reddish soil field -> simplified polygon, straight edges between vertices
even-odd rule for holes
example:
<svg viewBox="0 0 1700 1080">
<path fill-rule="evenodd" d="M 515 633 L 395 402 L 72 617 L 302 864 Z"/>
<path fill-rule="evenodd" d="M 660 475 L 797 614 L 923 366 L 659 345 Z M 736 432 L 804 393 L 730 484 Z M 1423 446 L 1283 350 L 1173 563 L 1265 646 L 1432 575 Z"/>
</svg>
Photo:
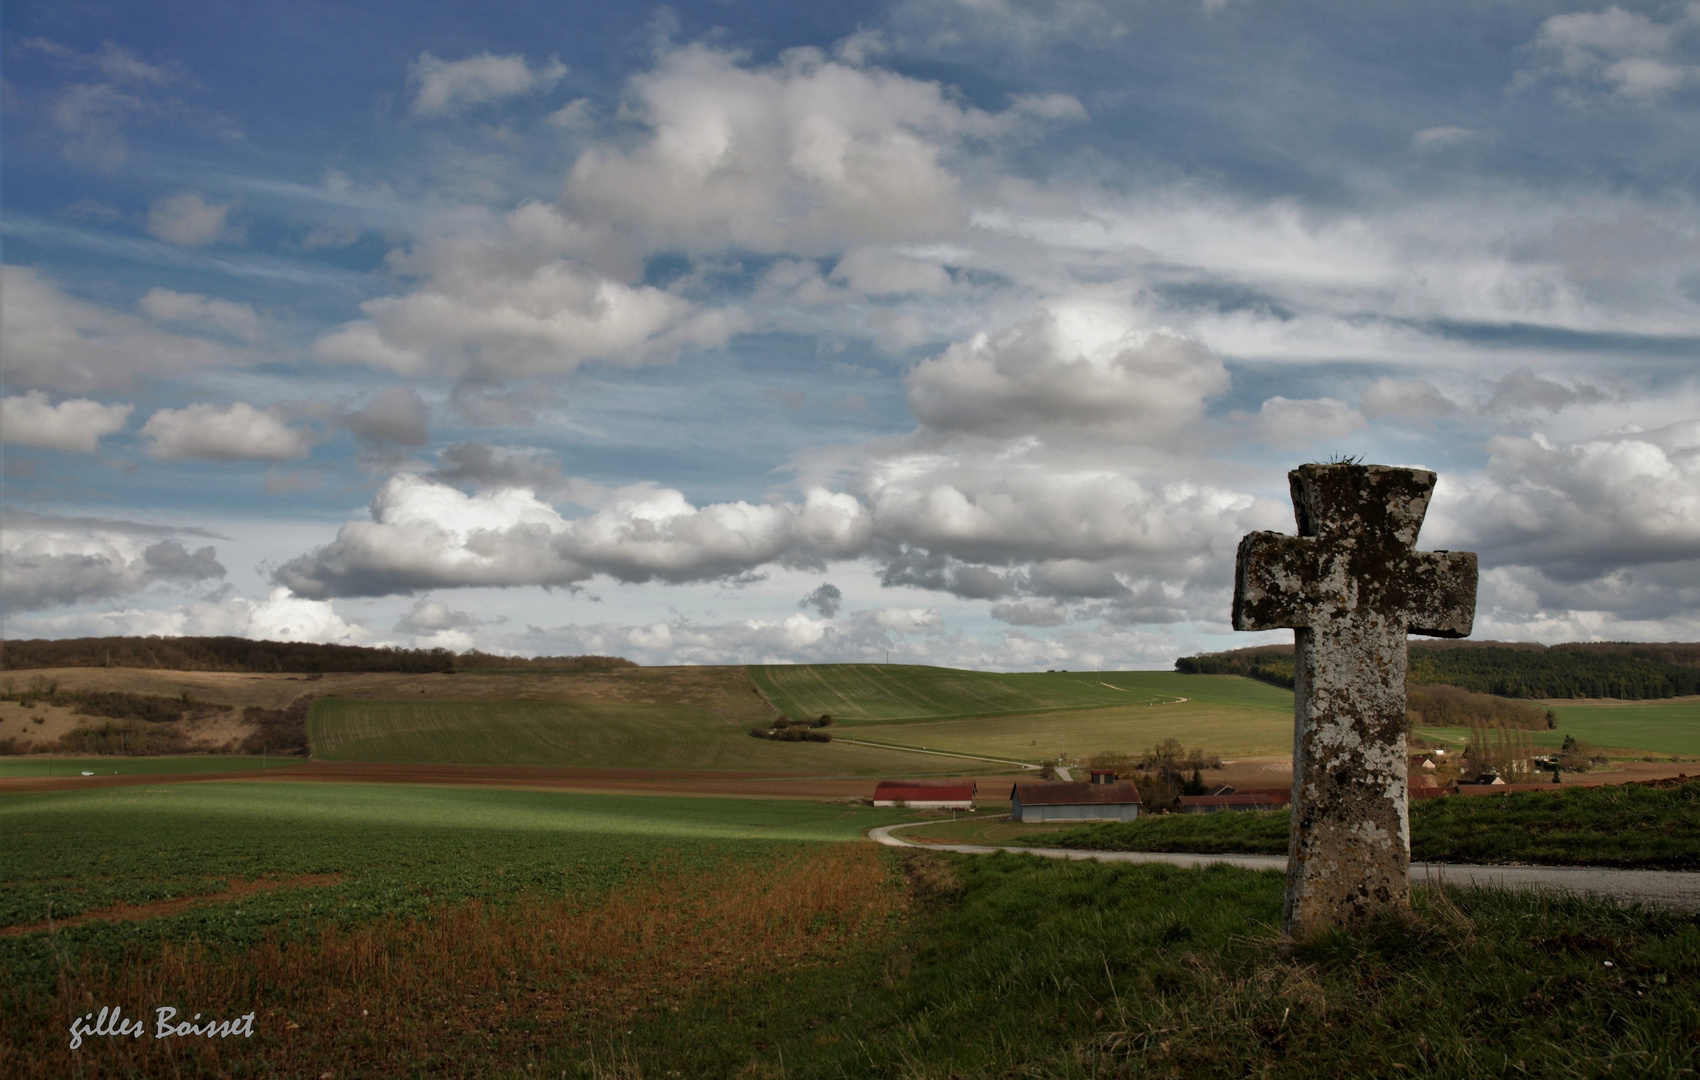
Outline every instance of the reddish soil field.
<svg viewBox="0 0 1700 1080">
<path fill-rule="evenodd" d="M 8 792 L 69 790 L 103 787 L 235 780 L 272 783 L 313 782 L 447 784 L 588 792 L 807 798 L 811 799 L 870 797 L 878 780 L 874 778 L 825 777 L 754 772 L 441 765 L 312 761 L 286 770 L 75 777 L 9 778 L 0 788 Z M 977 777 L 983 793 L 1007 796 L 1007 785 L 1015 777 Z"/>
</svg>

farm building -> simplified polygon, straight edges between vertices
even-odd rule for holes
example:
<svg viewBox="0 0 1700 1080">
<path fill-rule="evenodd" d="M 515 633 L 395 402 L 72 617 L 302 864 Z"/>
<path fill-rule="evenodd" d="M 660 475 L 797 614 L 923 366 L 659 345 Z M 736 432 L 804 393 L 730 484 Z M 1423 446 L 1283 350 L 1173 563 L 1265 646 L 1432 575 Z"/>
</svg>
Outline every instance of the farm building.
<svg viewBox="0 0 1700 1080">
<path fill-rule="evenodd" d="M 1015 784 L 1011 792 L 1012 820 L 1019 822 L 1031 822 L 1069 820 L 1132 820 L 1138 817 L 1141 809 L 1141 796 L 1132 781 L 1116 779 L 1114 772 L 1094 769 L 1091 781 L 1022 783 Z"/>
<path fill-rule="evenodd" d="M 1259 793 L 1234 793 L 1194 796 L 1182 796 L 1178 798 L 1180 812 L 1189 814 L 1210 813 L 1225 811 L 1238 812 L 1275 809 L 1277 803 L 1270 795 Z"/>
<path fill-rule="evenodd" d="M 1285 788 L 1237 789 L 1228 785 L 1219 785 L 1212 788 L 1203 796 L 1181 796 L 1178 800 L 1178 811 L 1182 813 L 1210 813 L 1222 811 L 1240 812 L 1258 810 L 1271 810 L 1285 806 L 1290 802 L 1291 792 Z"/>
<path fill-rule="evenodd" d="M 874 807 L 905 807 L 911 809 L 949 809 L 972 810 L 978 784 L 971 782 L 928 783 L 900 781 L 882 781 L 877 784 L 874 796 Z"/>
</svg>

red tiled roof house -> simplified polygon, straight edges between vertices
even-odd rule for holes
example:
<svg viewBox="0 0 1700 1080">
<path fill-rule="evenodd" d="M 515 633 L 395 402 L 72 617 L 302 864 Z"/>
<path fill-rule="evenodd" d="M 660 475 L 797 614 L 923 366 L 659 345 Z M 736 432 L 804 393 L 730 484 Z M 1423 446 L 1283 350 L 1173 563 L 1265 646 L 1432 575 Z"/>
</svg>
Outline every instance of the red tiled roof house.
<svg viewBox="0 0 1700 1080">
<path fill-rule="evenodd" d="M 978 784 L 966 781 L 942 783 L 929 783 L 906 781 L 879 781 L 874 796 L 874 807 L 905 807 L 911 809 L 949 809 L 972 810 Z"/>
</svg>

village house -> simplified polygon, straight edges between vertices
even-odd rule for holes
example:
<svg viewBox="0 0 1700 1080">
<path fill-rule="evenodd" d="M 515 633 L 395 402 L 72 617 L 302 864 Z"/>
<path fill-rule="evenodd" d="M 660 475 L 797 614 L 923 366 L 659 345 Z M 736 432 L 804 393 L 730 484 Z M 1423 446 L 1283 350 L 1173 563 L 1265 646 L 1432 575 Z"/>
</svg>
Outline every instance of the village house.
<svg viewBox="0 0 1700 1080">
<path fill-rule="evenodd" d="M 1012 820 L 1019 822 L 1074 820 L 1133 820 L 1139 816 L 1142 803 L 1141 796 L 1132 781 L 1118 779 L 1114 771 L 1094 769 L 1090 781 L 1016 783 L 1011 792 Z"/>
<path fill-rule="evenodd" d="M 877 807 L 902 807 L 910 809 L 933 809 L 974 810 L 973 801 L 977 791 L 977 783 L 968 781 L 930 782 L 902 781 L 880 781 L 876 786 L 873 803 Z"/>
</svg>

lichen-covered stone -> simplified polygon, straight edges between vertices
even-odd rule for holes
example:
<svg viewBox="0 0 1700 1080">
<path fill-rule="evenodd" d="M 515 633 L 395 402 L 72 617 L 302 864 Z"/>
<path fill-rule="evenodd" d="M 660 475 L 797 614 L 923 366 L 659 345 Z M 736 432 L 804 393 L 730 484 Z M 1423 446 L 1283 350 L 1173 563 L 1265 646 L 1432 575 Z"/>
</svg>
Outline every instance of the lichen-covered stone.
<svg viewBox="0 0 1700 1080">
<path fill-rule="evenodd" d="M 1436 479 L 1430 471 L 1375 465 L 1306 465 L 1289 474 L 1299 536 L 1263 532 L 1246 535 L 1239 548 L 1232 618 L 1235 630 L 1295 629 L 1295 721 L 1293 814 L 1283 929 L 1297 937 L 1328 927 L 1352 925 L 1408 903 L 1409 836 L 1405 718 L 1406 634 L 1464 637 L 1472 630 L 1478 567 L 1474 553 L 1413 550 Z"/>
</svg>

